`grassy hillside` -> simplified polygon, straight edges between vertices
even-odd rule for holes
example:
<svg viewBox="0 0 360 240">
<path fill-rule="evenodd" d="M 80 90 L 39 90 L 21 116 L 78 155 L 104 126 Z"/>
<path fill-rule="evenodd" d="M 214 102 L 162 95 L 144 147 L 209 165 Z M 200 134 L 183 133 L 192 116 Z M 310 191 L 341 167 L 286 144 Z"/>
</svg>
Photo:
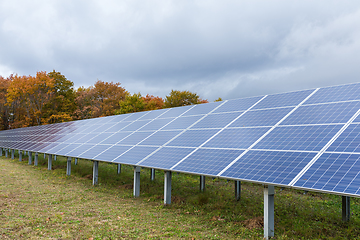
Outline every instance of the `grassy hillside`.
<svg viewBox="0 0 360 240">
<path fill-rule="evenodd" d="M 127 239 L 131 238 L 150 239 L 166 238 L 203 239 L 261 239 L 263 234 L 262 224 L 263 206 L 263 186 L 243 182 L 241 199 L 238 203 L 234 198 L 234 182 L 218 179 L 206 178 L 206 192 L 199 193 L 199 176 L 173 173 L 172 188 L 172 205 L 163 207 L 163 171 L 156 171 L 156 181 L 150 181 L 149 169 L 143 169 L 141 173 L 141 197 L 134 199 L 132 195 L 133 169 L 129 166 L 124 166 L 120 175 L 116 175 L 116 164 L 99 163 L 99 186 L 92 186 L 92 161 L 80 160 L 78 165 L 72 165 L 72 176 L 66 177 L 66 158 L 59 158 L 53 164 L 53 171 L 47 171 L 47 162 L 40 154 L 39 167 L 29 166 L 26 161 L 21 162 L 2 157 L 0 159 L 0 239 L 18 239 L 22 238 L 39 239 L 43 238 L 64 239 Z M 341 221 L 341 196 L 315 193 L 276 188 L 275 201 L 275 239 L 353 239 L 360 238 L 360 200 L 355 198 L 351 198 L 351 220 L 348 224 Z"/>
</svg>

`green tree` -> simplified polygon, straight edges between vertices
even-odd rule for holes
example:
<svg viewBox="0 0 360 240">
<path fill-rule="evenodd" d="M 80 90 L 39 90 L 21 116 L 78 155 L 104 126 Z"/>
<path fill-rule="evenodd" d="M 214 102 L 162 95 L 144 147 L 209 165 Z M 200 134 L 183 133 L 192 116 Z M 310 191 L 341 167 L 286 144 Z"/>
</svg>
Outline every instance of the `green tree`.
<svg viewBox="0 0 360 240">
<path fill-rule="evenodd" d="M 214 102 L 218 102 L 223 101 L 223 100 L 220 96 L 219 98 L 214 101 Z"/>
<path fill-rule="evenodd" d="M 140 93 L 135 93 L 132 95 L 128 94 L 125 98 L 125 100 L 119 102 L 120 108 L 120 109 L 116 111 L 116 114 L 121 114 L 137 112 L 143 111 L 145 108 L 146 104 Z"/>
<path fill-rule="evenodd" d="M 169 96 L 166 96 L 165 101 L 165 108 L 183 106 L 188 105 L 204 103 L 206 103 L 209 101 L 201 99 L 196 93 L 193 93 L 189 91 L 186 91 L 172 90 Z"/>
</svg>

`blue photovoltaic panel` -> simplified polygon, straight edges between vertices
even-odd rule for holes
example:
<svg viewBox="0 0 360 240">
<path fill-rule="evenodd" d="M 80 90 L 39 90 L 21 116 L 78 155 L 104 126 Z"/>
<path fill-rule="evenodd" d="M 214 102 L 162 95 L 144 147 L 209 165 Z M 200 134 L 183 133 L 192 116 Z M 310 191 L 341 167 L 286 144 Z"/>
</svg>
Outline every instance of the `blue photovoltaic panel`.
<svg viewBox="0 0 360 240">
<path fill-rule="evenodd" d="M 106 139 L 99 143 L 104 144 L 115 144 L 119 142 L 131 134 L 133 132 L 117 132 L 119 133 L 115 133 Z"/>
<path fill-rule="evenodd" d="M 142 128 L 144 126 L 150 122 L 150 120 L 138 120 L 140 121 L 135 121 L 130 124 L 122 129 L 121 131 L 135 131 Z"/>
<path fill-rule="evenodd" d="M 78 157 L 84 153 L 85 152 L 92 148 L 95 145 L 91 144 L 84 144 L 82 145 L 81 145 L 65 154 L 66 155 L 73 157 Z"/>
<path fill-rule="evenodd" d="M 48 150 L 52 151 L 50 153 L 55 153 L 64 148 L 68 146 L 69 146 L 69 144 L 61 143 L 59 144 L 53 148 Z M 49 153 L 50 152 L 43 152 L 45 153 Z"/>
<path fill-rule="evenodd" d="M 229 113 L 215 114 L 210 114 L 200 121 L 193 126 L 192 125 L 191 129 L 204 128 L 223 128 L 227 125 L 232 121 L 242 114 L 242 112 L 237 112 L 233 113 Z"/>
<path fill-rule="evenodd" d="M 352 84 L 336 86 L 328 87 L 319 89 L 306 103 L 307 104 L 323 103 L 328 102 L 350 101 L 351 100 L 360 100 L 360 84 L 358 83 L 354 83 L 356 84 Z"/>
<path fill-rule="evenodd" d="M 360 109 L 360 102 L 346 102 L 342 103 L 335 103 L 315 105 L 303 106 L 300 107 L 280 124 L 283 125 L 308 124 L 345 123 Z"/>
<path fill-rule="evenodd" d="M 166 169 L 170 169 L 170 168 L 189 154 L 195 149 L 191 148 L 183 148 L 167 147 L 163 147 L 158 151 L 145 160 L 139 163 L 142 166 L 154 168 Z"/>
<path fill-rule="evenodd" d="M 73 150 L 80 146 L 82 144 L 71 144 L 67 146 L 60 150 L 56 152 L 53 152 L 53 154 L 65 156 L 67 156 L 68 153 Z M 32 151 L 37 151 L 42 152 L 39 150 L 34 150 Z"/>
<path fill-rule="evenodd" d="M 268 109 L 264 110 L 250 111 L 246 113 L 239 118 L 228 127 L 240 127 L 261 126 L 272 126 L 274 125 L 287 115 L 292 109 L 293 111 L 293 107 L 289 107 L 291 108 Z"/>
<path fill-rule="evenodd" d="M 269 95 L 253 108 L 254 109 L 274 108 L 277 107 L 296 106 L 299 104 L 315 90 L 311 89 L 313 90 L 308 90 L 302 91 L 283 93 L 279 94 Z"/>
<path fill-rule="evenodd" d="M 82 154 L 78 155 L 79 158 L 90 159 L 94 159 L 94 157 L 100 154 L 106 150 L 111 146 L 108 145 L 96 145 L 94 146 L 86 151 L 85 150 Z"/>
<path fill-rule="evenodd" d="M 204 147 L 223 148 L 240 148 L 245 149 L 249 147 L 263 135 L 271 128 L 265 127 L 262 128 L 248 128 L 230 129 L 226 129 L 220 133 L 204 145 Z"/>
<path fill-rule="evenodd" d="M 90 133 L 88 134 L 87 134 L 81 137 L 74 141 L 72 142 L 75 143 L 85 143 L 89 140 L 97 136 L 99 134 L 97 133 Z"/>
<path fill-rule="evenodd" d="M 97 144 L 103 141 L 113 135 L 113 133 L 101 133 L 96 136 L 88 140 L 86 143 L 90 143 Z"/>
<path fill-rule="evenodd" d="M 307 188 L 310 189 L 321 190 L 340 193 L 356 194 L 359 195 L 360 193 L 360 154 L 349 154 L 327 153 L 323 153 L 320 157 L 308 170 L 295 184 L 294 186 Z"/>
<path fill-rule="evenodd" d="M 350 124 L 345 130 L 330 146 L 327 150 L 328 151 L 341 152 L 360 152 L 360 125 L 356 124 Z"/>
<path fill-rule="evenodd" d="M 180 171 L 215 176 L 222 170 L 227 166 L 241 154 L 244 150 L 234 150 L 212 149 L 199 149 L 192 154 L 178 165 L 172 169 L 175 171 Z"/>
<path fill-rule="evenodd" d="M 201 118 L 205 116 L 201 115 L 195 115 L 197 116 L 181 117 L 180 117 L 176 119 L 167 125 L 163 128 L 161 129 L 164 130 L 172 130 L 181 129 L 185 129 L 189 127 Z"/>
<path fill-rule="evenodd" d="M 150 122 L 146 125 L 141 128 L 141 131 L 146 131 L 159 130 L 159 129 L 164 127 L 165 126 L 173 120 L 175 119 L 173 118 L 168 118 L 164 119 L 156 119 Z"/>
<path fill-rule="evenodd" d="M 342 127 L 344 125 L 313 125 L 311 126 L 297 126 L 277 127 L 272 131 L 263 139 L 254 146 L 253 149 L 263 149 L 286 150 L 291 150 L 314 151 L 320 151 L 330 140 Z"/>
<path fill-rule="evenodd" d="M 145 112 L 136 112 L 129 115 L 130 116 L 123 121 L 128 121 L 126 122 L 131 121 L 140 120 L 143 116 L 149 113 L 149 111 Z"/>
<path fill-rule="evenodd" d="M 116 145 L 109 148 L 103 152 L 96 156 L 95 157 L 100 160 L 105 161 L 111 162 L 112 161 L 124 153 L 132 147 L 130 146 L 120 146 Z"/>
<path fill-rule="evenodd" d="M 161 146 L 168 142 L 182 131 L 178 130 L 176 131 L 159 131 L 155 133 L 149 137 L 139 144 L 140 145 L 150 145 Z"/>
<path fill-rule="evenodd" d="M 46 147 L 42 148 L 41 150 L 45 153 L 49 152 L 47 151 L 50 150 L 55 147 L 59 145 L 56 143 L 49 143 L 51 144 L 47 144 Z M 22 147 L 17 147 L 20 148 Z"/>
<path fill-rule="evenodd" d="M 154 120 L 152 119 L 158 118 L 168 111 L 170 110 L 168 109 L 162 109 L 158 110 L 148 111 L 147 114 L 142 117 L 141 120 Z"/>
<path fill-rule="evenodd" d="M 120 122 L 105 130 L 105 132 L 109 132 L 113 133 L 117 132 L 121 130 L 131 123 L 132 122 Z"/>
<path fill-rule="evenodd" d="M 152 132 L 135 132 L 130 135 L 119 142 L 118 143 L 118 144 L 123 145 L 134 145 L 138 144 L 142 141 L 148 137 L 155 132 L 150 131 Z"/>
<path fill-rule="evenodd" d="M 213 111 L 213 113 L 222 113 L 226 112 L 243 111 L 247 110 L 256 103 L 263 97 L 261 96 L 257 97 L 255 97 L 240 99 L 229 100 L 222 105 L 220 107 Z"/>
<path fill-rule="evenodd" d="M 159 148 L 157 147 L 151 147 L 139 146 L 135 146 L 120 156 L 115 159 L 114 158 L 114 162 L 118 163 L 135 165 L 136 164 L 140 161 L 142 160 L 157 149 Z"/>
<path fill-rule="evenodd" d="M 312 160 L 316 153 L 300 152 L 290 152 L 268 151 L 254 151 L 250 150 L 226 171 L 220 176 L 239 179 L 243 179 L 260 182 L 278 184 L 285 185 L 289 184 L 300 171 Z"/>
<path fill-rule="evenodd" d="M 198 115 L 207 114 L 209 113 L 222 103 L 223 102 L 213 102 L 215 103 L 201 104 L 195 105 L 195 106 L 185 113 L 184 112 L 183 116 Z"/>
<path fill-rule="evenodd" d="M 167 146 L 172 146 L 191 147 L 198 147 L 220 130 L 209 129 L 205 129 L 207 130 L 189 130 L 183 133 L 167 144 Z"/>
<path fill-rule="evenodd" d="M 194 105 L 189 105 L 191 106 L 178 107 L 172 108 L 168 111 L 157 118 L 172 118 L 181 116 L 183 114 L 190 109 L 194 107 Z"/>
</svg>

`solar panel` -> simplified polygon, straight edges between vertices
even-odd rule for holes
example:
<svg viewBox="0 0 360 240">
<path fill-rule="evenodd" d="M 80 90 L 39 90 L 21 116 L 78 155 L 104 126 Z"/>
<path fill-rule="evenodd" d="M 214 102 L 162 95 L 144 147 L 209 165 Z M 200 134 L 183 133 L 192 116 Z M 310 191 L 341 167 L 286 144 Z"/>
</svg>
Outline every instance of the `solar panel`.
<svg viewBox="0 0 360 240">
<path fill-rule="evenodd" d="M 10 130 L 0 131 L 0 147 L 89 159 L 174 171 L 291 187 L 360 197 L 360 83 L 352 84 L 232 100 L 128 114 Z"/>
</svg>

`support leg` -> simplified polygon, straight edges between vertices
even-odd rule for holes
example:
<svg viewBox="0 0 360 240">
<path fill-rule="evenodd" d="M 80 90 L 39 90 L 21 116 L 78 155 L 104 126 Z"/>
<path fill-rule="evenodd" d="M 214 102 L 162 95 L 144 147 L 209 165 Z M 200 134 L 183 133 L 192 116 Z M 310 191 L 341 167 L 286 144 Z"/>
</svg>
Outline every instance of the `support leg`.
<svg viewBox="0 0 360 240">
<path fill-rule="evenodd" d="M 19 160 L 21 163 L 22 159 L 22 152 L 23 151 L 19 150 Z"/>
<path fill-rule="evenodd" d="M 71 175 L 71 157 L 68 157 L 67 160 L 67 168 L 66 175 L 69 176 Z"/>
<path fill-rule="evenodd" d="M 32 152 L 29 152 L 28 160 L 28 164 L 31 165 L 32 163 Z"/>
<path fill-rule="evenodd" d="M 3 150 L 4 149 L 0 148 L 0 158 L 3 154 Z"/>
<path fill-rule="evenodd" d="M 171 204 L 171 180 L 172 172 L 170 171 L 166 171 L 164 177 L 164 205 L 168 205 Z"/>
<path fill-rule="evenodd" d="M 15 151 L 13 148 L 11 151 L 11 159 L 14 159 Z"/>
<path fill-rule="evenodd" d="M 75 158 L 75 165 L 79 164 L 78 163 L 78 158 Z"/>
<path fill-rule="evenodd" d="M 350 197 L 346 196 L 342 196 L 342 219 L 345 223 L 346 222 L 350 220 Z"/>
<path fill-rule="evenodd" d="M 48 170 L 51 170 L 52 168 L 52 155 L 50 154 L 48 154 Z"/>
<path fill-rule="evenodd" d="M 5 157 L 8 158 L 8 149 L 6 149 L 5 152 Z"/>
<path fill-rule="evenodd" d="M 150 177 L 151 181 L 154 181 L 155 177 L 155 169 L 150 169 Z"/>
<path fill-rule="evenodd" d="M 121 172 L 121 164 L 117 164 L 117 174 L 120 174 Z"/>
<path fill-rule="evenodd" d="M 54 155 L 54 161 L 58 160 L 57 159 L 57 155 Z"/>
<path fill-rule="evenodd" d="M 240 200 L 241 194 L 241 181 L 235 181 L 235 198 L 238 202 Z"/>
<path fill-rule="evenodd" d="M 274 186 L 264 186 L 264 238 L 267 239 L 274 236 Z"/>
<path fill-rule="evenodd" d="M 34 159 L 34 166 L 38 166 L 38 154 L 36 151 Z"/>
<path fill-rule="evenodd" d="M 205 191 L 205 176 L 202 176 L 201 174 L 200 179 L 200 191 L 203 192 Z"/>
<path fill-rule="evenodd" d="M 97 185 L 98 183 L 98 166 L 99 162 L 97 161 L 93 161 L 93 185 Z"/>
<path fill-rule="evenodd" d="M 134 197 L 139 197 L 140 193 L 140 174 L 141 168 L 139 167 L 134 167 L 134 182 L 133 191 Z"/>
</svg>

